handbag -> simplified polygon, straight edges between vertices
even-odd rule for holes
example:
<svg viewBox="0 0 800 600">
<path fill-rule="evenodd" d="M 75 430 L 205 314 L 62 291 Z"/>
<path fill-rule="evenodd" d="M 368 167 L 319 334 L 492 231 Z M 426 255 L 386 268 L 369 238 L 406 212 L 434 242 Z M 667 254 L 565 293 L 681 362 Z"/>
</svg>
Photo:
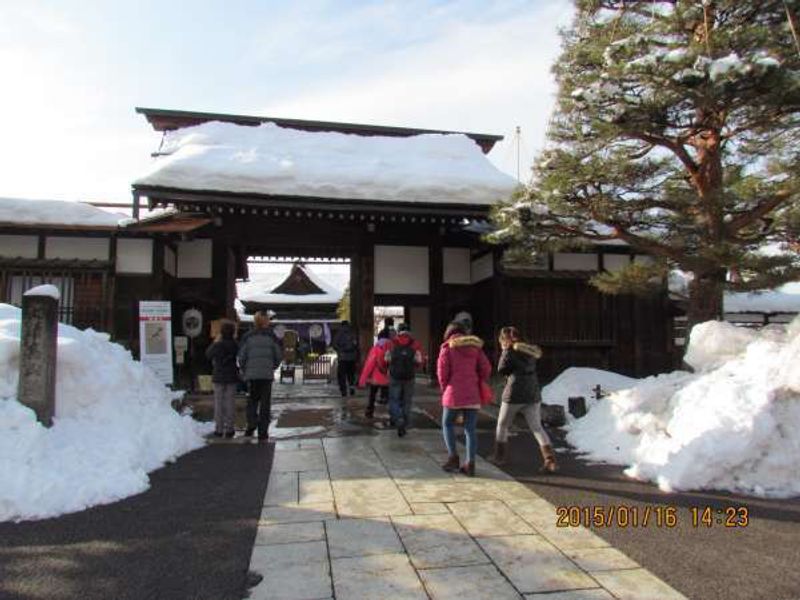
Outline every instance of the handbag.
<svg viewBox="0 0 800 600">
<path fill-rule="evenodd" d="M 492 388 L 487 381 L 481 379 L 479 386 L 480 398 L 480 402 L 482 406 L 484 406 L 493 403 L 494 399 L 494 392 Z"/>
</svg>

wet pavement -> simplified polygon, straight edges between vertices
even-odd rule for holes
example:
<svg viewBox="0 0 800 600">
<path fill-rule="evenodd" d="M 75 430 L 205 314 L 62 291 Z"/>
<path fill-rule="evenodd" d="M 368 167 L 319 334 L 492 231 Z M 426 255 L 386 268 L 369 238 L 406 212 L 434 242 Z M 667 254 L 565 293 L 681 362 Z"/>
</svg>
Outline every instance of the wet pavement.
<svg viewBox="0 0 800 600">
<path fill-rule="evenodd" d="M 354 395 L 342 398 L 336 385 L 316 381 L 305 384 L 299 379 L 296 383 L 273 383 L 270 439 L 275 440 L 362 435 L 375 435 L 389 428 L 389 417 L 388 404 L 376 403 L 374 418 L 368 418 L 364 415 L 368 391 L 359 388 Z M 438 416 L 441 411 L 436 390 L 428 385 L 427 381 L 419 379 L 412 414 L 412 427 L 418 429 L 439 429 Z M 186 397 L 184 404 L 190 408 L 197 419 L 205 421 L 213 420 L 213 394 L 193 394 Z M 250 438 L 243 437 L 246 422 L 245 411 L 247 396 L 239 393 L 236 397 L 236 435 L 234 439 L 210 439 L 211 443 L 233 444 L 252 442 Z"/>
</svg>

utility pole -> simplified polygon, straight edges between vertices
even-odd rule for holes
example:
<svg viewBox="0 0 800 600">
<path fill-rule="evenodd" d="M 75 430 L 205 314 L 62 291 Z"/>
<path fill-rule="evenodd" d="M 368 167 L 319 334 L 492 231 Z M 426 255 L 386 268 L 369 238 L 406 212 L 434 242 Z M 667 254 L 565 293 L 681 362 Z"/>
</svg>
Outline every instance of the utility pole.
<svg viewBox="0 0 800 600">
<path fill-rule="evenodd" d="M 520 151 L 521 131 L 521 127 L 517 124 L 515 131 L 516 146 L 517 162 L 517 179 L 520 183 Z"/>
</svg>

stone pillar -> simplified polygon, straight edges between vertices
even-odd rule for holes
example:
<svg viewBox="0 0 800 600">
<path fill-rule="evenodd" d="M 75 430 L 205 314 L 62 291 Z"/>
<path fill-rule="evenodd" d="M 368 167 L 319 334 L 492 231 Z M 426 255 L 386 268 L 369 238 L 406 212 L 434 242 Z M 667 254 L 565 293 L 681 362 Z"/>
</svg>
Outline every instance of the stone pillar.
<svg viewBox="0 0 800 600">
<path fill-rule="evenodd" d="M 40 286 L 25 293 L 22 300 L 22 315 L 20 353 L 20 369 L 18 389 L 18 401 L 34 410 L 39 421 L 47 427 L 51 427 L 55 409 L 55 393 L 58 326 L 58 291 L 52 286 Z"/>
</svg>

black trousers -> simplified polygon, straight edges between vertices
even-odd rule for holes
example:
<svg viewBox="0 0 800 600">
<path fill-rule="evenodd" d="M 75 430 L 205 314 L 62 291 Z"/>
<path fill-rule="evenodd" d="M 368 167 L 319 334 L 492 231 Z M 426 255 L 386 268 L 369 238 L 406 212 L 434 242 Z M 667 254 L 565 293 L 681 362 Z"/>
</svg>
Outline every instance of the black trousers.
<svg viewBox="0 0 800 600">
<path fill-rule="evenodd" d="M 354 388 L 356 383 L 356 360 L 339 360 L 337 370 L 337 378 L 340 391 L 342 396 L 346 396 L 349 388 Z"/>
<path fill-rule="evenodd" d="M 247 406 L 247 427 L 250 431 L 257 429 L 259 439 L 266 439 L 268 435 L 269 426 L 271 418 L 271 396 L 272 380 L 261 379 L 249 380 L 249 394 Z"/>
<path fill-rule="evenodd" d="M 384 386 L 380 386 L 372 384 L 370 386 L 368 404 L 369 411 L 373 411 L 374 409 L 378 392 L 380 392 L 381 399 L 385 404 L 388 399 L 388 385 Z"/>
</svg>

